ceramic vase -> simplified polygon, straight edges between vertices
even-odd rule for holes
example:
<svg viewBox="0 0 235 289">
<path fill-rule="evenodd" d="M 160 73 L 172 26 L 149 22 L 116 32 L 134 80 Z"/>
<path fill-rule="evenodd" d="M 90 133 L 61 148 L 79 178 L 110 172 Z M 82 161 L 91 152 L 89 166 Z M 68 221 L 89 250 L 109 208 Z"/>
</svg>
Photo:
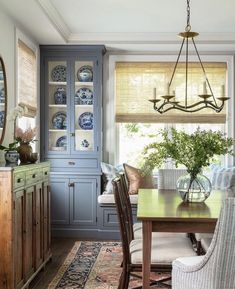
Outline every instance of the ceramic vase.
<svg viewBox="0 0 235 289">
<path fill-rule="evenodd" d="M 19 154 L 20 162 L 24 164 L 31 162 L 32 147 L 27 143 L 20 143 L 20 145 L 17 149 L 17 150 Z"/>
<path fill-rule="evenodd" d="M 177 184 L 177 190 L 181 197 L 184 202 L 204 202 L 209 196 L 212 188 L 210 180 L 205 176 L 201 174 L 197 174 L 196 176 L 192 176 L 191 174 L 185 174 L 178 179 Z"/>
<path fill-rule="evenodd" d="M 7 151 L 5 154 L 5 157 L 6 163 L 12 163 L 17 164 L 19 159 L 19 153 L 15 150 L 9 150 L 11 151 Z"/>
</svg>

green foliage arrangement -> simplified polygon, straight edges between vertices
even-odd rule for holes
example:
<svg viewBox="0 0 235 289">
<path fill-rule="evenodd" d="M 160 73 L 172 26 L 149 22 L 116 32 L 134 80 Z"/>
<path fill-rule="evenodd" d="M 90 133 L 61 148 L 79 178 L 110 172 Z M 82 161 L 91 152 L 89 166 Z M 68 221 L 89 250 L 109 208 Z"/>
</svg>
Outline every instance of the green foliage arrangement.
<svg viewBox="0 0 235 289">
<path fill-rule="evenodd" d="M 202 168 L 209 165 L 215 155 L 222 155 L 229 154 L 233 155 L 232 146 L 234 144 L 234 140 L 225 136 L 225 134 L 219 131 L 214 132 L 210 130 L 208 131 L 197 129 L 194 133 L 190 134 L 172 128 L 169 130 L 162 130 L 160 134 L 163 140 L 159 142 L 154 142 L 144 147 L 143 156 L 144 161 L 142 169 L 145 174 L 152 170 L 156 167 L 160 167 L 168 158 L 172 158 L 175 162 L 176 168 L 180 163 L 186 167 L 188 173 L 194 178 L 197 174 L 201 172 Z"/>
<path fill-rule="evenodd" d="M 15 141 L 11 143 L 7 146 L 0 145 L 0 150 L 7 151 L 5 152 L 16 150 L 17 148 L 18 141 Z"/>
</svg>

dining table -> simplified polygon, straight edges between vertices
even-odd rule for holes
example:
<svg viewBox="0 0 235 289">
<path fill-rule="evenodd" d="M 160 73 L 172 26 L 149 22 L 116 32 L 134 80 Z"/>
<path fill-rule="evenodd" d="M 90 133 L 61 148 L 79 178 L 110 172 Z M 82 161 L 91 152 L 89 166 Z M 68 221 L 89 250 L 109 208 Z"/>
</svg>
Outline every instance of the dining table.
<svg viewBox="0 0 235 289">
<path fill-rule="evenodd" d="M 149 289 L 151 254 L 151 239 L 152 232 L 164 232 L 207 233 L 213 233 L 218 219 L 223 198 L 234 196 L 234 190 L 212 190 L 209 198 L 203 202 L 197 203 L 183 202 L 176 190 L 139 189 L 138 195 L 137 214 L 137 219 L 142 222 L 143 238 L 143 263 L 142 267 L 143 285 L 142 289 Z"/>
</svg>

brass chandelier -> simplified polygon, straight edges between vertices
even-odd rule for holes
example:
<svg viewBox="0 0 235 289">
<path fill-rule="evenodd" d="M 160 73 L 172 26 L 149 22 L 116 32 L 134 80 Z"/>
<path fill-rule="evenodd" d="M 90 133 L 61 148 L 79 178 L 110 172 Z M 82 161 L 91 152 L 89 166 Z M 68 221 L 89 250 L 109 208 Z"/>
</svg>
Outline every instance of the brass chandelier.
<svg viewBox="0 0 235 289">
<path fill-rule="evenodd" d="M 178 35 L 183 38 L 180 49 L 173 71 L 170 81 L 167 86 L 167 91 L 165 95 L 160 96 L 160 98 L 156 98 L 156 88 L 153 89 L 153 99 L 148 100 L 153 103 L 153 108 L 161 114 L 174 109 L 186 112 L 196 112 L 201 110 L 205 108 L 211 109 L 218 113 L 223 109 L 225 101 L 226 101 L 230 98 L 224 96 L 225 92 L 224 85 L 221 86 L 222 90 L 222 94 L 221 97 L 217 97 L 217 100 L 221 103 L 218 105 L 205 71 L 204 67 L 197 49 L 194 39 L 199 33 L 191 31 L 190 18 L 190 0 L 187 0 L 187 24 L 184 32 L 179 33 Z M 191 40 L 200 64 L 201 69 L 204 76 L 203 89 L 202 94 L 197 95 L 200 97 L 199 101 L 189 105 L 188 102 L 188 75 L 189 53 L 189 40 Z M 180 101 L 175 101 L 175 95 L 174 90 L 171 94 L 170 91 L 171 85 L 174 78 L 175 74 L 180 58 L 183 49 L 184 43 L 186 47 L 185 58 L 185 93 L 184 102 L 180 103 Z M 207 88 L 209 88 L 209 94 L 207 89 Z"/>
</svg>

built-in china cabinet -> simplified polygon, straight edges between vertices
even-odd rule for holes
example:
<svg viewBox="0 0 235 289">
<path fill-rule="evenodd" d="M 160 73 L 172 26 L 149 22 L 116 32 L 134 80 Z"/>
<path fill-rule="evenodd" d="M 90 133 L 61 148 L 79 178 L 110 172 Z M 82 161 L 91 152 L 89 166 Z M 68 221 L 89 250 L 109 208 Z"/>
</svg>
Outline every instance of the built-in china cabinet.
<svg viewBox="0 0 235 289">
<path fill-rule="evenodd" d="M 61 45 L 59 46 L 40 46 L 41 64 L 41 91 L 40 95 L 41 107 L 41 159 L 50 161 L 51 165 L 50 185 L 51 191 L 52 233 L 56 236 L 71 236 L 88 237 L 97 236 L 97 197 L 100 193 L 100 180 L 101 172 L 100 165 L 102 150 L 101 146 L 102 136 L 101 116 L 102 112 L 102 73 L 104 46 L 91 46 Z"/>
</svg>

